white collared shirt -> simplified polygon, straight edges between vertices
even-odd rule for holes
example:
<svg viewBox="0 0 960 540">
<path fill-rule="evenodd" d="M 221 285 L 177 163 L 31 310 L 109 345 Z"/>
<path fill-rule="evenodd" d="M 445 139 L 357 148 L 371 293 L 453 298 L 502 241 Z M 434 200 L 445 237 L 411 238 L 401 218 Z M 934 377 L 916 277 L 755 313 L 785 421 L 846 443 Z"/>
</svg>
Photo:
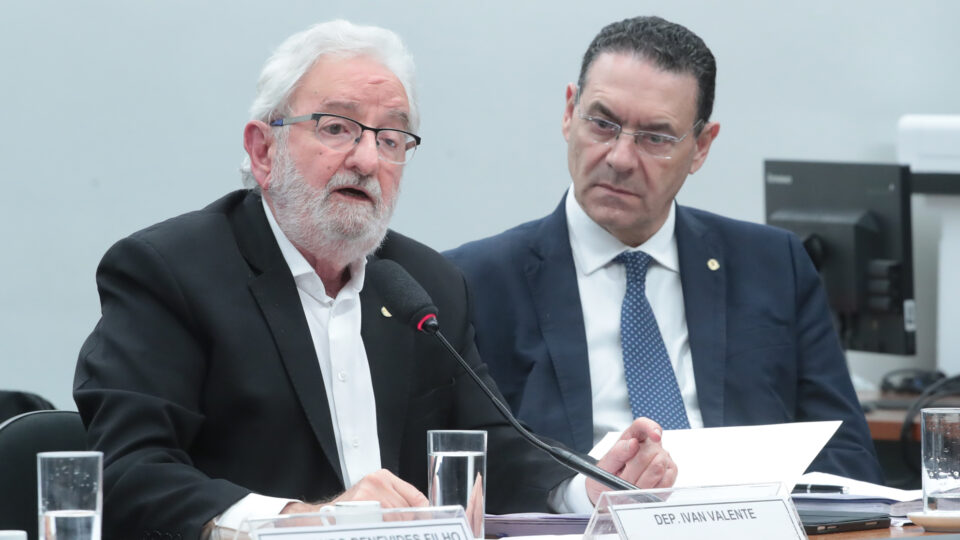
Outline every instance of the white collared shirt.
<svg viewBox="0 0 960 540">
<path fill-rule="evenodd" d="M 653 259 L 646 276 L 646 295 L 653 311 L 669 357 L 673 366 L 691 428 L 703 427 L 697 396 L 679 269 L 679 258 L 675 233 L 676 207 L 672 204 L 666 222 L 652 237 L 636 248 L 625 245 L 591 219 L 578 204 L 571 187 L 567 194 L 565 208 L 585 327 L 591 383 L 595 445 L 607 432 L 624 430 L 633 421 L 624 371 L 620 335 L 620 311 L 626 288 L 626 272 L 624 266 L 613 261 L 622 251 L 641 250 Z"/>
<path fill-rule="evenodd" d="M 364 281 L 366 259 L 349 264 L 350 279 L 334 299 L 329 297 L 322 282 L 313 268 L 280 229 L 267 203 L 263 200 L 263 208 L 273 234 L 295 281 L 303 310 L 307 321 L 322 375 L 345 486 L 348 489 L 366 475 L 381 469 L 374 393 L 368 361 L 361 337 L 361 315 L 360 294 Z M 290 500 L 250 494 L 233 505 L 215 521 L 218 526 L 237 529 L 244 519 L 251 517 L 277 515 Z"/>
</svg>

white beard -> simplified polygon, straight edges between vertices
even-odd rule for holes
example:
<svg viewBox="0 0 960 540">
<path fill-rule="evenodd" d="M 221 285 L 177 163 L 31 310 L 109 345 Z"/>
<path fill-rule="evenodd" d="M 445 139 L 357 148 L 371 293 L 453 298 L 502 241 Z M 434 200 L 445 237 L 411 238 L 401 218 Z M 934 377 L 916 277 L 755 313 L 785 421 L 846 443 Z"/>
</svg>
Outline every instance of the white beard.
<svg viewBox="0 0 960 540">
<path fill-rule="evenodd" d="M 336 173 L 323 188 L 315 187 L 307 182 L 290 159 L 283 141 L 279 141 L 271 182 L 263 191 L 269 198 L 278 225 L 291 242 L 300 249 L 308 252 L 316 259 L 344 267 L 363 258 L 377 249 L 383 241 L 398 198 L 396 194 L 389 203 L 384 202 L 378 180 L 373 177 L 361 177 L 354 173 Z M 351 203 L 332 193 L 343 186 L 360 186 L 373 200 L 373 205 Z"/>
</svg>

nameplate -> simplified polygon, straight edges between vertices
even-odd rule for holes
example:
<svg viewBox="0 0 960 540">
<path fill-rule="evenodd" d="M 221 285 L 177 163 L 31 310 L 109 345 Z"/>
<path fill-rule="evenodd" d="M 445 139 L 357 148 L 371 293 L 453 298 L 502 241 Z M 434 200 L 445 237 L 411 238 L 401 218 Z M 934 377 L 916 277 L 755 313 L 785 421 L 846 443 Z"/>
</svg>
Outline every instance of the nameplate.
<svg viewBox="0 0 960 540">
<path fill-rule="evenodd" d="M 271 529 L 262 529 L 251 533 L 253 540 L 430 540 L 472 540 L 474 536 L 470 532 L 465 519 L 436 519 L 434 520 L 394 521 L 323 526 L 315 525 L 304 527 L 288 526 Z"/>
<path fill-rule="evenodd" d="M 609 508 L 618 532 L 622 538 L 643 538 L 647 540 L 669 539 L 676 540 L 711 538 L 716 540 L 751 538 L 789 538 L 806 539 L 805 534 L 789 502 L 783 497 L 764 499 L 751 499 L 728 502 L 688 503 L 671 504 L 670 502 L 611 505 Z"/>
</svg>

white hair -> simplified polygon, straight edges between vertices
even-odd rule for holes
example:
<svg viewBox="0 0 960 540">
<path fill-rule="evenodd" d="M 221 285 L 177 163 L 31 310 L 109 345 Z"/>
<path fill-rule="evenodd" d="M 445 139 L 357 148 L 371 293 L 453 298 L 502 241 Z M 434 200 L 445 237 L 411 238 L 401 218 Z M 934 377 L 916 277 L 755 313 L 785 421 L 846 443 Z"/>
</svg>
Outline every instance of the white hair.
<svg viewBox="0 0 960 540">
<path fill-rule="evenodd" d="M 290 98 L 302 78 L 322 55 L 354 56 L 366 55 L 379 62 L 393 73 L 403 86 L 409 103 L 410 129 L 416 133 L 419 126 L 418 108 L 414 88 L 414 65 L 412 57 L 397 34 L 389 30 L 373 26 L 359 26 L 344 20 L 336 20 L 316 24 L 305 30 L 291 36 L 279 45 L 262 69 L 257 85 L 256 96 L 250 108 L 250 119 L 268 122 L 290 114 Z M 244 187 L 255 188 L 257 184 L 251 172 L 249 156 L 245 156 L 241 168 Z"/>
</svg>

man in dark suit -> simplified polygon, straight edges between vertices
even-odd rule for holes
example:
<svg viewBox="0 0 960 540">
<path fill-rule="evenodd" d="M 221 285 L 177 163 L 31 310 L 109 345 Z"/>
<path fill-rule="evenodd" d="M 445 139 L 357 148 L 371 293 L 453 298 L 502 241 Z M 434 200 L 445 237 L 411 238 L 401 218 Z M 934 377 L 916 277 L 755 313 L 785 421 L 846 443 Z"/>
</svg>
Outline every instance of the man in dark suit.
<svg viewBox="0 0 960 540">
<path fill-rule="evenodd" d="M 490 511 L 565 509 L 597 499 L 598 484 L 575 485 L 568 472 L 521 440 L 440 345 L 392 316 L 375 284 L 365 283 L 367 264 L 380 258 L 396 261 L 422 283 L 437 305 L 447 338 L 488 383 L 493 385 L 476 351 L 463 277 L 435 251 L 387 229 L 404 166 L 418 145 L 416 103 L 411 99 L 413 64 L 398 37 L 387 30 L 336 21 L 315 26 L 286 40 L 265 65 L 244 137 L 246 190 L 231 193 L 203 209 L 157 224 L 116 243 L 107 253 L 96 273 L 103 316 L 80 352 L 73 393 L 93 447 L 105 453 L 104 535 L 108 538 L 199 538 L 218 527 L 235 528 L 244 518 L 315 511 L 330 500 L 378 500 L 384 508 L 425 505 L 427 429 L 482 429 L 488 431 L 488 507 Z M 647 419 L 632 424 L 619 444 L 597 464 L 643 487 L 671 485 L 677 471 L 659 444 L 659 428 Z"/>
<path fill-rule="evenodd" d="M 841 427 L 810 468 L 880 483 L 882 476 L 831 319 L 820 280 L 798 240 L 782 230 L 736 221 L 676 204 L 675 197 L 687 177 L 702 166 L 720 126 L 711 120 L 716 68 L 713 56 L 701 39 L 682 26 L 654 17 L 642 17 L 609 24 L 593 41 L 585 54 L 578 83 L 568 85 L 562 127 L 573 184 L 553 214 L 446 253 L 463 270 L 474 298 L 473 312 L 478 348 L 514 411 L 537 431 L 582 451 L 591 447 L 605 432 L 619 429 L 641 414 L 672 428 L 748 425 L 815 420 L 843 420 Z"/>
</svg>

